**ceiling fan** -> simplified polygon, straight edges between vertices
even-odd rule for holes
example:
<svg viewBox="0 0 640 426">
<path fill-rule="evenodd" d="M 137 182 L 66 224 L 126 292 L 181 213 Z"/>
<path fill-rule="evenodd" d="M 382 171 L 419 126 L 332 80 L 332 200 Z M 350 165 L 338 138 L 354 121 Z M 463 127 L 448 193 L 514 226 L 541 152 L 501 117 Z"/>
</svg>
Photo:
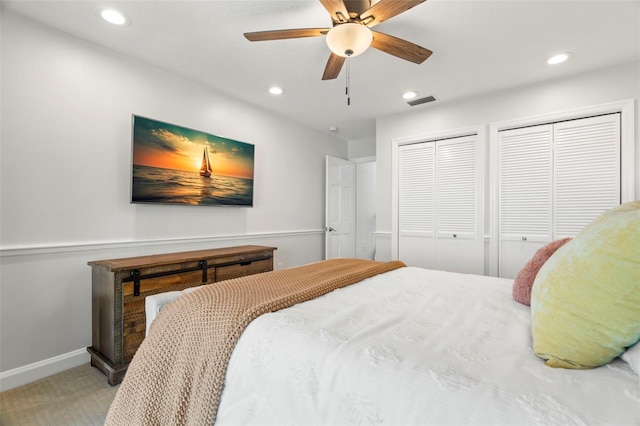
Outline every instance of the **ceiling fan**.
<svg viewBox="0 0 640 426">
<path fill-rule="evenodd" d="M 315 28 L 291 29 L 253 32 L 243 33 L 249 41 L 261 41 L 322 36 L 326 35 L 327 43 L 332 51 L 324 71 L 322 79 L 326 80 L 335 79 L 339 74 L 347 57 L 352 57 L 364 52 L 369 46 L 408 61 L 418 64 L 422 63 L 431 55 L 432 51 L 405 40 L 369 29 L 427 0 L 349 0 L 318 0 L 330 15 L 333 23 L 333 28 Z"/>
</svg>

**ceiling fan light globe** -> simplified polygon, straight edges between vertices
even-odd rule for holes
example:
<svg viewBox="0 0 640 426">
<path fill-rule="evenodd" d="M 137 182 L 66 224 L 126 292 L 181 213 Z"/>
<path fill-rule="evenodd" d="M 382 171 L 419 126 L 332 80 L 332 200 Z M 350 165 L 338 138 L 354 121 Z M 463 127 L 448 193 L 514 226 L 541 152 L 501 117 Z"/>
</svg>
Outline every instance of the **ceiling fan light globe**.
<svg viewBox="0 0 640 426">
<path fill-rule="evenodd" d="M 353 57 L 365 52 L 370 45 L 373 39 L 373 35 L 370 29 L 362 24 L 354 23 L 347 23 L 334 26 L 327 34 L 326 39 L 327 45 L 334 54 L 344 57 Z"/>
</svg>

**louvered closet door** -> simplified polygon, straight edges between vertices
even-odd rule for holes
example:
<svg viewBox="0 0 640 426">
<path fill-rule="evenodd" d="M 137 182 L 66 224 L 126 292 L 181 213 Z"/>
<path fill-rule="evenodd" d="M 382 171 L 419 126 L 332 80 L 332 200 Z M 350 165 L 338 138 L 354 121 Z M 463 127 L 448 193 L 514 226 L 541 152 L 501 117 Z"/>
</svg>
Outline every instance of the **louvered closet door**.
<svg viewBox="0 0 640 426">
<path fill-rule="evenodd" d="M 552 182 L 553 162 L 553 125 L 542 125 L 533 127 L 501 131 L 498 138 L 499 196 L 499 277 L 514 278 L 526 262 L 532 257 L 536 250 L 552 240 L 552 212 L 553 190 Z"/>
<path fill-rule="evenodd" d="M 405 145 L 399 147 L 398 166 L 398 251 L 399 259 L 411 266 L 430 268 L 436 268 L 435 240 L 435 143 L 419 143 L 421 144 Z"/>
<path fill-rule="evenodd" d="M 440 141 L 436 143 L 436 251 L 438 269 L 467 273 L 482 273 L 482 265 L 479 265 L 478 246 L 478 195 L 476 189 L 477 169 L 475 136 L 470 136 Z"/>
<path fill-rule="evenodd" d="M 556 123 L 554 128 L 556 206 L 554 239 L 578 235 L 581 229 L 602 213 L 620 204 L 620 113 Z"/>
</svg>

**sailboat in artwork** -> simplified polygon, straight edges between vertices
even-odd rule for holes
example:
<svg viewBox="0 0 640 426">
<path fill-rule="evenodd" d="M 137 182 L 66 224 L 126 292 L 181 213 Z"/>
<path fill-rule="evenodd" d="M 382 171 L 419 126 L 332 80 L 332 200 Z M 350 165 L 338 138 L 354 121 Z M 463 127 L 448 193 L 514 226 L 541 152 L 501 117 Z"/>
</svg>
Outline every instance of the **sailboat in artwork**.
<svg viewBox="0 0 640 426">
<path fill-rule="evenodd" d="M 205 146 L 204 150 L 202 164 L 200 171 L 200 176 L 205 177 L 210 177 L 212 173 L 212 170 L 209 159 L 208 152 L 207 148 Z"/>
</svg>

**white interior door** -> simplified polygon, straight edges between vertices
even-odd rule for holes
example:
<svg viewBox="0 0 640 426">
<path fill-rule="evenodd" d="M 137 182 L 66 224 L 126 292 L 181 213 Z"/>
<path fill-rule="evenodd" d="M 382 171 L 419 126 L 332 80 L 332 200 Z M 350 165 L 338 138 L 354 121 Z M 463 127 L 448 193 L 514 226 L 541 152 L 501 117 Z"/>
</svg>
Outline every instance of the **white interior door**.
<svg viewBox="0 0 640 426">
<path fill-rule="evenodd" d="M 553 125 L 540 125 L 503 131 L 499 133 L 498 148 L 499 185 L 498 189 L 499 233 L 499 277 L 515 278 L 520 270 L 539 248 L 552 241 L 553 195 Z"/>
<path fill-rule="evenodd" d="M 601 214 L 621 203 L 620 114 L 610 114 L 556 123 L 554 127 L 554 147 L 555 205 L 554 239 L 576 236 L 582 229 Z"/>
<path fill-rule="evenodd" d="M 356 248 L 355 253 L 357 258 L 369 259 L 371 260 L 375 259 L 375 238 L 376 216 L 376 161 L 366 161 L 364 162 L 356 162 Z"/>
<path fill-rule="evenodd" d="M 340 257 L 355 257 L 355 198 L 356 192 L 355 163 L 342 159 L 326 156 L 326 193 L 325 232 L 325 259 Z"/>
<path fill-rule="evenodd" d="M 403 145 L 399 147 L 397 159 L 398 169 L 398 232 L 398 258 L 411 266 L 465 273 L 483 274 L 482 207 L 481 197 L 482 183 L 482 145 L 478 143 L 476 135 L 470 135 Z"/>
<path fill-rule="evenodd" d="M 476 140 L 476 135 L 448 139 L 436 142 L 435 164 L 436 212 L 435 228 L 437 269 L 461 273 L 482 274 L 484 270 L 480 217 L 482 211 L 481 188 L 477 183 L 482 181 L 482 173 L 479 150 L 483 147 Z"/>
<path fill-rule="evenodd" d="M 553 240 L 565 237 L 573 237 L 600 214 L 620 204 L 621 200 L 620 157 L 620 117 L 618 113 L 501 131 L 498 136 L 499 184 L 499 237 L 498 272 L 501 277 L 514 278 L 536 250 Z"/>
<path fill-rule="evenodd" d="M 435 244 L 435 143 L 419 143 L 399 146 L 398 156 L 398 258 L 408 265 L 426 268 L 437 268 Z"/>
</svg>

